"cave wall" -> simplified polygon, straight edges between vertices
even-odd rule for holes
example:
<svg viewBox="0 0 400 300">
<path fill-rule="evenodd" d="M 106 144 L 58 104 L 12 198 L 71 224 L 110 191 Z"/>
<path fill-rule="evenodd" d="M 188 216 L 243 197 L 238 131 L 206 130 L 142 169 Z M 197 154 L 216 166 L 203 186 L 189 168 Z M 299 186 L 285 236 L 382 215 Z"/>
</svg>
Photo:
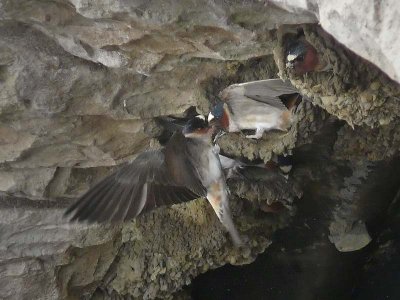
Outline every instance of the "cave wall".
<svg viewBox="0 0 400 300">
<path fill-rule="evenodd" d="M 308 179 L 313 177 L 317 183 L 331 172 L 338 175 L 328 182 L 328 198 L 335 202 L 323 226 L 339 250 L 347 251 L 362 247 L 372 239 L 364 225 L 369 219 L 352 208 L 363 198 L 361 182 L 377 174 L 374 169 L 398 154 L 398 86 L 376 67 L 351 53 L 317 25 L 304 25 L 305 34 L 321 53 L 326 53 L 333 66 L 329 72 L 300 77 L 287 73 L 282 64 L 282 31 L 276 29 L 282 24 L 316 23 L 318 16 L 323 27 L 341 42 L 378 66 L 395 80 L 398 69 L 393 59 L 394 73 L 380 60 L 383 44 L 374 44 L 361 51 L 325 25 L 325 14 L 315 15 L 316 6 L 292 13 L 263 1 L 23 1 L 2 1 L 0 5 L 0 224 L 0 297 L 6 299 L 59 299 L 133 297 L 150 299 L 169 296 L 201 273 L 228 263 L 239 264 L 250 263 L 271 244 L 271 236 L 276 230 L 289 225 L 305 187 L 313 186 Z M 156 211 L 131 222 L 119 226 L 71 224 L 61 217 L 64 209 L 92 184 L 145 149 L 160 147 L 157 138 L 162 131 L 152 119 L 157 116 L 182 113 L 192 105 L 200 111 L 206 113 L 219 90 L 232 83 L 278 77 L 288 77 L 307 98 L 299 108 L 295 124 L 288 133 L 268 133 L 258 142 L 246 140 L 243 134 L 226 135 L 220 140 L 222 151 L 239 157 L 268 161 L 274 154 L 298 152 L 298 157 L 328 128 L 333 128 L 333 136 L 320 144 L 328 146 L 333 163 L 308 160 L 294 171 L 288 183 L 264 178 L 252 185 L 230 181 L 232 208 L 239 229 L 250 239 L 247 249 L 235 249 L 204 198 L 190 203 Z M 260 206 L 282 200 L 290 209 L 272 216 L 260 213 Z M 304 155 L 318 156 L 323 150 L 315 147 Z M 343 164 L 348 170 L 344 173 L 339 166 Z"/>
</svg>

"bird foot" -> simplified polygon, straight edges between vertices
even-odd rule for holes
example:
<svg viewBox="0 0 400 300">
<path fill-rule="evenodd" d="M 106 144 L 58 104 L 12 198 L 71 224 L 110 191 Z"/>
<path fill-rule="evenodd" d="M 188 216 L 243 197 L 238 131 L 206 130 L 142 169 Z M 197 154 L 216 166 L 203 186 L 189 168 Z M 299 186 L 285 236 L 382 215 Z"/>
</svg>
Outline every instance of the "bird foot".
<svg viewBox="0 0 400 300">
<path fill-rule="evenodd" d="M 226 132 L 222 131 L 221 131 L 217 133 L 213 141 L 214 145 L 216 143 L 218 139 L 222 137 L 222 136 L 226 134 Z"/>
<path fill-rule="evenodd" d="M 265 130 L 265 128 L 257 128 L 254 133 L 253 135 L 246 135 L 246 138 L 251 139 L 258 139 L 262 138 L 263 134 Z"/>
<path fill-rule="evenodd" d="M 249 139 L 258 139 L 262 138 L 262 134 L 255 134 L 253 135 L 246 135 L 245 137 Z"/>
</svg>

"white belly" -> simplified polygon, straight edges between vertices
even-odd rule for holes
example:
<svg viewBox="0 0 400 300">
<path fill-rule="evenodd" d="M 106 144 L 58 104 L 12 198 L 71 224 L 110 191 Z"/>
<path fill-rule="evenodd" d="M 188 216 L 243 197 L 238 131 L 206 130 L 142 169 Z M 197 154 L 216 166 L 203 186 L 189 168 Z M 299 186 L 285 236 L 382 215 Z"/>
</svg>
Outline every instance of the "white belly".
<svg viewBox="0 0 400 300">
<path fill-rule="evenodd" d="M 217 154 L 211 149 L 208 152 L 208 172 L 207 181 L 209 181 L 206 186 L 210 185 L 209 184 L 218 180 L 222 177 L 222 170 L 220 162 Z"/>
<path fill-rule="evenodd" d="M 264 112 L 241 115 L 239 118 L 238 117 L 235 123 L 240 130 L 245 129 L 253 129 L 262 128 L 266 129 L 275 128 L 279 127 L 281 114 L 281 111 L 273 111 L 269 110 Z"/>
</svg>

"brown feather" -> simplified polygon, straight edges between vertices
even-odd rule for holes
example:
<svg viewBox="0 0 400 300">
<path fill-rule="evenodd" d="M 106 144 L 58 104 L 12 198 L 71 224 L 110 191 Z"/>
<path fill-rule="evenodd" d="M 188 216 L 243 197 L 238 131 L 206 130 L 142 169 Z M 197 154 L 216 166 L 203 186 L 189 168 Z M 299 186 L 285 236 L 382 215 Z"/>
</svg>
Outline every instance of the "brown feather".
<svg viewBox="0 0 400 300">
<path fill-rule="evenodd" d="M 185 158 L 176 158 L 177 156 L 181 157 L 185 147 L 185 138 L 180 134 L 175 137 L 173 142 L 183 142 L 182 144 L 173 146 L 167 144 L 169 159 L 173 158 L 174 162 L 172 170 L 167 167 L 171 165 L 166 164 L 166 157 L 163 151 L 149 151 L 141 154 L 131 163 L 121 168 L 101 181 L 88 191 L 81 197 L 66 211 L 65 215 L 72 215 L 72 220 L 95 222 L 118 221 L 123 221 L 163 205 L 183 202 L 195 199 L 205 194 L 204 189 L 193 171 L 190 167 L 185 172 Z M 172 150 L 180 155 L 177 155 L 169 152 Z M 182 176 L 188 176 L 183 179 Z M 181 149 L 178 151 L 174 148 Z"/>
</svg>

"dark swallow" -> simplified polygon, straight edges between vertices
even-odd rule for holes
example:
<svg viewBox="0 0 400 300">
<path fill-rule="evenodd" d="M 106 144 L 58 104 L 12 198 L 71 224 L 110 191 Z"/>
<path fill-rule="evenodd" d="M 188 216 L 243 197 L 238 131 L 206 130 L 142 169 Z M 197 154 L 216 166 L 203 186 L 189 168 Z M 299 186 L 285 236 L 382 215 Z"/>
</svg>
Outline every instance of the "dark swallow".
<svg viewBox="0 0 400 300">
<path fill-rule="evenodd" d="M 93 222 L 116 222 L 130 219 L 161 206 L 184 202 L 202 197 L 206 197 L 212 206 L 219 219 L 229 232 L 236 246 L 242 244 L 241 238 L 233 223 L 229 206 L 226 182 L 219 158 L 211 142 L 213 128 L 209 127 L 203 116 L 198 116 L 188 121 L 181 131 L 176 131 L 163 149 L 144 152 L 138 156 L 135 160 L 99 182 L 81 197 L 66 211 L 66 215 L 72 215 L 71 221 L 75 220 Z"/>
<path fill-rule="evenodd" d="M 282 167 L 277 162 L 273 161 L 266 163 L 248 162 L 244 162 L 240 160 L 231 158 L 221 155 L 220 156 L 220 160 L 228 180 L 233 180 L 237 182 L 246 182 L 253 189 L 258 187 L 252 185 L 261 182 L 263 186 L 271 185 L 277 187 L 289 189 L 292 184 L 288 179 L 287 175 L 283 172 Z M 275 201 L 271 202 L 260 202 L 258 208 L 267 213 L 278 213 L 289 207 L 290 205 Z M 240 193 L 241 189 L 239 186 L 239 190 L 235 189 Z"/>
<path fill-rule="evenodd" d="M 269 161 L 265 164 L 266 168 L 278 170 L 279 169 L 282 174 L 287 178 L 292 168 L 293 160 L 293 156 L 291 155 L 285 155 L 281 154 L 279 155 L 274 155 L 270 161 Z"/>
<path fill-rule="evenodd" d="M 289 82 L 277 79 L 264 80 L 232 85 L 223 90 L 220 94 L 221 102 L 212 108 L 208 118 L 209 122 L 216 123 L 226 132 L 236 132 L 247 129 L 255 130 L 255 134 L 246 136 L 248 138 L 253 138 L 258 139 L 262 137 L 264 131 L 275 129 L 285 131 L 289 129 L 292 123 L 292 113 L 301 99 L 297 91 Z"/>
<path fill-rule="evenodd" d="M 267 174 L 276 178 L 285 177 L 283 178 L 288 179 L 288 175 L 292 167 L 292 161 L 291 156 L 275 155 L 271 160 L 266 163 L 258 161 L 245 161 L 241 159 L 233 158 L 229 157 L 225 155 L 219 154 L 221 165 L 227 179 L 232 178 L 240 178 L 245 179 L 248 174 L 255 173 L 262 174 L 264 177 L 266 173 Z M 219 152 L 219 147 L 217 144 L 215 147 L 215 151 Z"/>
<path fill-rule="evenodd" d="M 165 145 L 171 137 L 176 131 L 182 131 L 187 122 L 191 119 L 201 114 L 199 114 L 194 106 L 189 107 L 183 114 L 177 115 L 172 115 L 156 117 L 154 120 L 159 125 L 162 130 L 161 134 L 157 138 L 161 145 Z"/>
</svg>

